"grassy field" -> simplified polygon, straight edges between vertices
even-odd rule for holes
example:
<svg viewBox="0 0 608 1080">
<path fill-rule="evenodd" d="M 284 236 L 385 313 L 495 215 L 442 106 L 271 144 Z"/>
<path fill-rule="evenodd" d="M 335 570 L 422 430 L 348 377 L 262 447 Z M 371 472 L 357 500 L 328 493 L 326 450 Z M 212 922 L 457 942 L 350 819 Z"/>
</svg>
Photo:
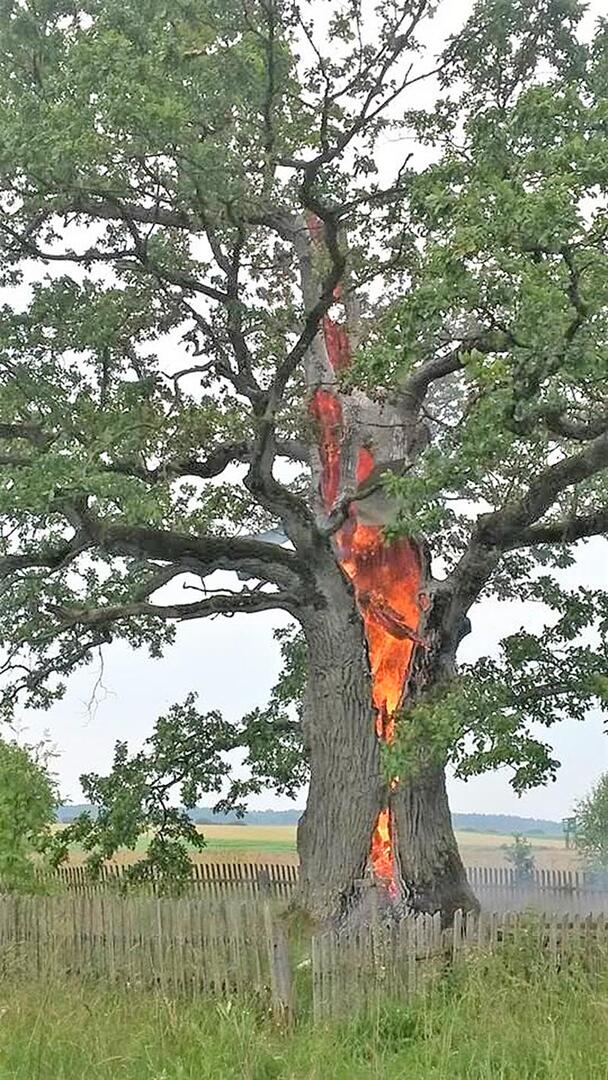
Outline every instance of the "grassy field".
<svg viewBox="0 0 608 1080">
<path fill-rule="evenodd" d="M 201 857 L 206 860 L 210 858 L 235 860 L 272 858 L 282 862 L 297 862 L 295 842 L 295 826 L 213 825 L 206 825 L 201 827 L 207 842 L 207 848 Z M 507 865 L 503 848 L 510 840 L 509 836 L 470 832 L 458 832 L 457 838 L 465 864 L 471 866 L 494 866 Z M 577 865 L 576 853 L 565 848 L 563 840 L 549 837 L 535 837 L 531 839 L 538 868 L 546 869 L 575 869 Z M 74 852 L 73 861 L 79 861 L 79 852 Z"/>
<path fill-rule="evenodd" d="M 314 1080 L 559 1080 L 606 1080 L 608 1076 L 608 970 L 596 978 L 581 972 L 557 973 L 530 957 L 472 958 L 424 999 L 383 1006 L 372 1018 L 362 1018 L 314 1031 L 306 1018 L 293 1032 L 283 1033 L 261 1011 L 239 1002 L 176 1003 L 129 990 L 0 982 L 0 1080 Z"/>
</svg>

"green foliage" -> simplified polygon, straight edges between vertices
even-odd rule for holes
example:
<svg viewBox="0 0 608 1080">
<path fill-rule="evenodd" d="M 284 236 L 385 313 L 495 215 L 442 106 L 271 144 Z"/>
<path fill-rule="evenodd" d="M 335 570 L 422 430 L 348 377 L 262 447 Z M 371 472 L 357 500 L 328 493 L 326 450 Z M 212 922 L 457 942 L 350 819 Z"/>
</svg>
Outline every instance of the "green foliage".
<svg viewBox="0 0 608 1080">
<path fill-rule="evenodd" d="M 58 862 L 65 858 L 72 843 L 80 845 L 88 852 L 87 865 L 95 877 L 103 863 L 122 848 L 136 850 L 143 836 L 149 835 L 144 857 L 127 869 L 127 880 L 134 882 L 145 880 L 152 874 L 166 890 L 178 890 L 191 875 L 190 850 L 204 848 L 205 840 L 185 811 L 194 807 L 203 793 L 219 790 L 230 768 L 223 754 L 235 746 L 233 729 L 216 713 L 201 715 L 195 708 L 195 695 L 189 695 L 183 705 L 174 705 L 167 715 L 158 719 L 153 732 L 139 752 L 129 755 L 127 742 L 116 743 L 112 772 L 106 778 L 93 773 L 80 777 L 83 792 L 92 809 L 83 813 L 55 837 L 54 860 Z M 171 804 L 172 796 L 178 798 L 180 805 Z"/>
<path fill-rule="evenodd" d="M 588 796 L 583 799 L 576 805 L 574 813 L 575 825 L 575 843 L 577 849 L 593 867 L 608 869 L 608 773 L 605 773 L 600 779 Z"/>
<path fill-rule="evenodd" d="M 231 724 L 215 712 L 200 714 L 196 708 L 196 694 L 190 694 L 183 704 L 173 705 L 167 715 L 159 718 L 141 750 L 130 755 L 127 742 L 116 743 L 112 771 L 105 777 L 90 772 L 80 778 L 84 796 L 91 806 L 54 837 L 53 854 L 55 864 L 66 858 L 71 845 L 81 846 L 87 853 L 87 864 L 94 877 L 102 865 L 121 849 L 146 853 L 126 871 L 126 880 L 135 883 L 153 876 L 166 891 L 178 892 L 191 877 L 190 852 L 205 847 L 204 833 L 198 830 L 189 814 L 209 792 L 223 796 L 216 804 L 218 811 L 235 810 L 240 817 L 244 814 L 246 796 L 270 788 L 291 797 L 307 780 L 307 762 L 302 750 L 300 728 L 296 718 L 302 693 L 302 639 L 291 630 L 276 631 L 285 663 L 284 675 L 273 691 L 268 706 L 248 714 L 239 723 Z M 231 753 L 241 751 L 246 777 L 232 777 Z"/>
<path fill-rule="evenodd" d="M 436 137 L 444 148 L 437 163 L 411 177 L 407 220 L 412 231 L 424 235 L 424 244 L 411 262 L 412 288 L 389 307 L 358 363 L 372 384 L 401 382 L 437 349 L 437 338 L 472 340 L 461 374 L 428 404 L 434 444 L 413 475 L 391 479 L 391 491 L 400 501 L 400 531 L 425 533 L 450 562 L 458 558 L 469 537 L 467 500 L 496 507 L 516 498 L 561 441 L 543 420 L 573 408 L 581 419 L 602 408 L 605 395 L 598 385 L 607 366 L 608 265 L 604 242 L 608 160 L 605 133 L 605 97 L 597 82 L 605 61 L 599 50 L 576 80 L 568 67 L 541 86 L 532 81 L 501 104 L 486 95 L 454 116 L 454 140 L 458 123 L 464 123 L 464 147 L 455 147 L 438 128 Z M 563 515 L 602 503 L 606 496 L 605 472 L 583 486 L 576 508 L 567 496 L 555 510 Z M 489 69 L 485 62 L 469 74 L 479 93 Z M 506 5 L 509 10 L 537 7 L 547 13 L 546 4 Z M 425 132 L 433 118 L 424 117 Z"/>
<path fill-rule="evenodd" d="M 530 879 L 535 869 L 535 859 L 532 845 L 528 839 L 520 834 L 515 834 L 511 845 L 502 845 L 506 860 L 513 866 L 517 880 L 524 882 Z"/>
<path fill-rule="evenodd" d="M 245 779 L 232 778 L 227 792 L 217 804 L 218 812 L 233 810 L 244 812 L 247 796 L 270 790 L 293 799 L 308 780 L 308 760 L 301 729 L 301 719 L 307 674 L 306 645 L 301 629 L 292 627 L 275 631 L 274 637 L 280 644 L 282 670 L 264 708 L 257 708 L 243 718 L 239 733 L 236 737 L 239 744 L 246 752 L 242 763 L 248 774 Z"/>
<path fill-rule="evenodd" d="M 519 792 L 555 779 L 559 763 L 551 753 L 551 747 L 533 731 L 550 727 L 564 718 L 582 722 L 592 707 L 606 713 L 608 706 L 604 673 L 608 662 L 606 631 L 608 610 L 605 593 L 588 589 L 564 590 L 551 577 L 544 575 L 530 579 L 520 590 L 520 598 L 546 604 L 553 612 L 553 621 L 536 634 L 524 629 L 501 640 L 497 658 L 483 657 L 473 664 L 461 664 L 456 678 L 437 687 L 398 720 L 394 745 L 385 752 L 390 775 L 404 775 L 430 759 L 450 762 L 457 777 L 462 779 L 507 766 L 513 788 Z"/>
<path fill-rule="evenodd" d="M 15 742 L 0 740 L 0 889 L 12 891 L 33 891 L 36 887 L 35 858 L 46 855 L 50 847 L 57 800 L 56 785 L 48 770 L 49 756 L 45 746 L 21 746 Z"/>
</svg>

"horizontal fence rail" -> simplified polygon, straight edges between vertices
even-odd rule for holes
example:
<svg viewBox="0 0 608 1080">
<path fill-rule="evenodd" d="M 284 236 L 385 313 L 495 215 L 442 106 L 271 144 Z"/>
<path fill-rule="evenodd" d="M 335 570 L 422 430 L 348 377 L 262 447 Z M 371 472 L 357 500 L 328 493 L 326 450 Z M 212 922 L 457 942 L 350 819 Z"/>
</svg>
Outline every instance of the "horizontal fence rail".
<svg viewBox="0 0 608 1080">
<path fill-rule="evenodd" d="M 608 876 L 589 871 L 537 870 L 526 876 L 518 875 L 514 869 L 505 867 L 472 867 L 467 869 L 468 879 L 483 908 L 489 911 L 521 911 L 529 909 L 586 914 L 608 911 Z M 230 897 L 242 898 L 266 896 L 289 900 L 297 884 L 299 872 L 297 864 L 209 861 L 193 863 L 191 881 L 188 888 L 188 895 L 218 899 Z M 55 872 L 54 879 L 69 890 L 92 895 L 124 880 L 125 866 L 119 863 L 111 863 L 103 867 L 99 878 L 95 883 L 84 866 L 64 865 Z M 148 886 L 151 892 L 156 891 L 153 880 Z"/>
</svg>

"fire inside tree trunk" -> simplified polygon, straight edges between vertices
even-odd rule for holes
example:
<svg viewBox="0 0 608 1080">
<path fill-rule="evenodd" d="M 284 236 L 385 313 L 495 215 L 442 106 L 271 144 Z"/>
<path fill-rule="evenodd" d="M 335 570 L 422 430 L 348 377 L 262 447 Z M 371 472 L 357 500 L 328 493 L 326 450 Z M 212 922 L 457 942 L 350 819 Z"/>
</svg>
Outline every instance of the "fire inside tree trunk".
<svg viewBox="0 0 608 1080">
<path fill-rule="evenodd" d="M 353 493 L 346 518 L 333 537 L 334 556 L 343 576 L 343 588 L 332 586 L 322 618 L 303 620 L 309 649 L 309 686 L 306 706 L 305 735 L 310 755 L 311 781 L 307 808 L 299 828 L 298 843 L 302 869 L 299 902 L 318 919 L 338 916 L 357 902 L 363 877 L 368 869 L 385 902 L 398 910 L 441 911 L 447 921 L 458 907 L 475 907 L 454 837 L 442 769 L 438 764 L 406 780 L 382 776 L 379 744 L 393 740 L 397 712 L 407 713 L 413 659 L 430 646 L 425 632 L 432 603 L 427 559 L 420 545 L 405 537 L 388 544 L 381 519 L 370 509 L 369 496 L 382 487 L 376 479 L 386 466 L 411 456 L 416 433 L 406 430 L 392 410 L 358 395 L 341 395 L 335 378 L 350 362 L 350 343 L 345 329 L 326 317 L 323 334 L 327 367 L 312 385 L 310 410 L 318 431 L 318 491 L 322 509 L 329 515 L 346 490 Z M 415 665 L 426 669 L 427 684 L 432 683 L 432 661 Z"/>
</svg>

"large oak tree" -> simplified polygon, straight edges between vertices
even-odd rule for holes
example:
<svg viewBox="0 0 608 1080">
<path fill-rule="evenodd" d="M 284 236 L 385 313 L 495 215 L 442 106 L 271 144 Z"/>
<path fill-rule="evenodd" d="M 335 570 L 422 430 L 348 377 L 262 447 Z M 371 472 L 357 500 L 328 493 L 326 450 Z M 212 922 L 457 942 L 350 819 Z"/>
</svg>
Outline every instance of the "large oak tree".
<svg viewBox="0 0 608 1080">
<path fill-rule="evenodd" d="M 448 761 L 463 775 L 507 763 L 520 790 L 549 776 L 557 763 L 529 728 L 604 699 L 606 597 L 602 591 L 568 592 L 558 580 L 576 542 L 605 533 L 608 524 L 607 147 L 608 30 L 600 23 L 590 44 L 577 35 L 583 7 L 574 0 L 478 0 L 468 21 L 436 56 L 446 4 L 420 0 L 301 2 L 275 0 L 6 0 L 0 7 L 0 245 L 6 298 L 0 330 L 0 452 L 2 703 L 7 716 L 18 704 L 50 706 L 70 672 L 118 637 L 159 654 L 178 621 L 282 608 L 300 625 L 304 643 L 287 641 L 288 677 L 264 712 L 230 732 L 218 717 L 196 719 L 191 702 L 172 717 L 187 724 L 173 779 L 188 776 L 188 754 L 199 752 L 188 795 L 223 781 L 222 748 L 247 744 L 255 783 L 266 777 L 284 788 L 309 769 L 311 789 L 299 833 L 302 905 L 323 918 L 355 903 L 379 819 L 387 808 L 394 890 L 411 907 L 445 912 L 473 904 L 455 842 L 444 785 Z M 457 670 L 456 655 L 473 604 L 489 593 L 541 601 L 553 608 L 545 633 L 523 631 L 503 642 L 500 658 Z M 306 683 L 297 717 L 285 705 L 298 693 L 304 662 Z M 277 527 L 290 543 L 272 543 L 266 533 Z M 379 684 L 391 676 L 391 701 Z"/>
</svg>

